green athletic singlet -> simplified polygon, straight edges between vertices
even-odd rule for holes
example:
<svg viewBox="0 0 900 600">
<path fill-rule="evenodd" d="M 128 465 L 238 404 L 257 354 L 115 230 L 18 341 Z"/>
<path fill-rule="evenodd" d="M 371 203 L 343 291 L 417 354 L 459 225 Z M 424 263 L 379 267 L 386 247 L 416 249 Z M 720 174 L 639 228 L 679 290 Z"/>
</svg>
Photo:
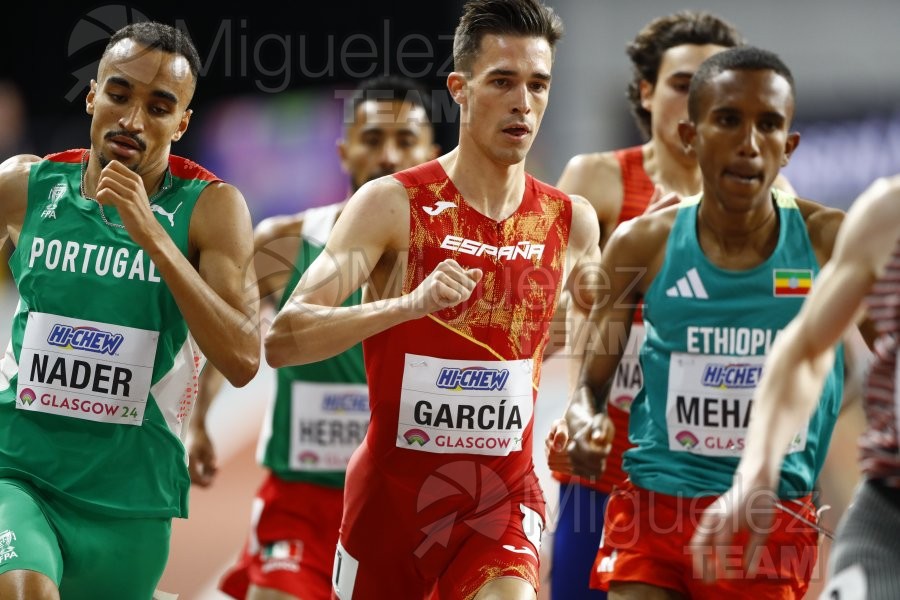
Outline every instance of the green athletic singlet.
<svg viewBox="0 0 900 600">
<path fill-rule="evenodd" d="M 0 478 L 20 479 L 79 506 L 114 517 L 186 517 L 189 480 L 181 434 L 197 393 L 197 375 L 203 359 L 171 294 L 147 256 L 126 231 L 103 222 L 96 203 L 80 195 L 82 150 L 52 155 L 31 167 L 27 207 L 17 249 L 9 261 L 21 297 L 13 319 L 10 345 L 0 365 Z M 155 215 L 183 253 L 187 254 L 189 221 L 199 194 L 215 177 L 191 161 L 172 156 L 168 186 L 152 206 Z M 114 208 L 105 207 L 105 216 L 112 224 L 121 222 Z"/>
<path fill-rule="evenodd" d="M 354 450 L 364 439 L 369 418 L 368 392 L 361 343 L 338 355 L 313 364 L 279 368 L 276 372 L 276 392 L 274 402 L 270 407 L 260 445 L 261 462 L 282 480 L 301 481 L 334 487 L 343 487 L 347 463 Z M 279 304 L 279 309 L 284 305 L 302 275 L 321 252 L 335 221 L 340 204 L 307 210 L 304 215 L 301 245 L 292 274 Z M 362 293 L 357 289 L 344 303 L 344 307 L 359 304 Z"/>
<path fill-rule="evenodd" d="M 730 486 L 744 443 L 748 420 L 764 360 L 774 338 L 797 313 L 819 269 L 805 223 L 793 197 L 773 189 L 780 225 L 778 242 L 772 255 L 757 267 L 744 271 L 724 270 L 709 262 L 698 243 L 696 227 L 700 196 L 687 199 L 680 207 L 667 242 L 665 261 L 643 299 L 646 337 L 640 356 L 645 385 L 631 406 L 630 439 L 637 446 L 625 453 L 624 466 L 635 486 L 667 494 L 694 497 L 725 492 Z M 822 465 L 840 405 L 843 380 L 843 352 L 839 352 L 825 386 L 818 408 L 804 430 L 797 432 L 783 466 L 779 494 L 783 498 L 795 498 L 809 494 Z"/>
</svg>

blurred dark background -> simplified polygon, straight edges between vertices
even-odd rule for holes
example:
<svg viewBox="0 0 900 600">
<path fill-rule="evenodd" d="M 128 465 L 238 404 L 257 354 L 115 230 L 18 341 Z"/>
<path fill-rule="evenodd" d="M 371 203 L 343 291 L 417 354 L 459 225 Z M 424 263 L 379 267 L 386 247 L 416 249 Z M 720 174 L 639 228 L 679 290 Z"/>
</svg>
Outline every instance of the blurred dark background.
<svg viewBox="0 0 900 600">
<path fill-rule="evenodd" d="M 336 1 L 317 3 L 224 3 L 211 10 L 188 2 L 150 2 L 140 1 L 118 4 L 21 3 L 5 8 L 1 26 L 3 56 L 0 78 L 12 80 L 21 86 L 35 138 L 52 140 L 60 125 L 79 110 L 85 93 L 77 88 L 90 74 L 84 72 L 101 54 L 111 32 L 131 21 L 151 19 L 174 25 L 188 32 L 200 52 L 204 75 L 194 102 L 199 111 L 226 96 L 250 94 L 274 94 L 288 90 L 327 90 L 336 86 L 349 90 L 366 76 L 405 71 L 431 89 L 443 89 L 454 28 L 462 2 L 450 1 L 427 3 L 400 0 L 389 3 Z"/>
<path fill-rule="evenodd" d="M 0 157 L 24 151 L 42 154 L 88 143 L 88 118 L 82 110 L 86 84 L 111 32 L 130 21 L 148 18 L 170 23 L 188 31 L 198 48 L 204 66 L 190 131 L 172 150 L 196 160 L 244 190 L 255 219 L 342 199 L 348 184 L 339 166 L 334 145 L 341 132 L 343 99 L 366 76 L 388 73 L 412 76 L 433 92 L 432 109 L 438 141 L 446 152 L 456 144 L 456 109 L 445 90 L 454 29 L 464 0 L 430 2 L 338 0 L 284 4 L 265 2 L 219 4 L 209 10 L 187 2 L 137 0 L 129 3 L 35 3 L 6 6 L 0 27 Z M 895 0 L 791 0 L 695 0 L 689 7 L 709 10 L 733 22 L 751 43 L 779 52 L 794 72 L 799 93 L 795 125 L 804 138 L 786 172 L 801 195 L 844 208 L 876 177 L 900 171 L 900 35 L 900 3 Z M 553 183 L 571 155 L 642 142 L 628 112 L 624 91 L 631 74 L 623 48 L 649 19 L 686 8 L 679 0 L 549 0 L 566 23 L 566 34 L 557 51 L 552 99 L 527 166 L 535 175 Z"/>
<path fill-rule="evenodd" d="M 189 2 L 137 2 L 125 4 L 34 4 L 12 6 L 2 22 L 2 64 L 0 68 L 0 155 L 4 157 L 20 152 L 47 153 L 88 144 L 89 117 L 84 113 L 84 94 L 111 33 L 129 22 L 148 19 L 165 22 L 188 32 L 197 47 L 202 63 L 201 79 L 192 104 L 194 114 L 188 134 L 172 148 L 174 153 L 192 158 L 243 189 L 256 218 L 339 200 L 347 193 L 347 181 L 339 166 L 334 145 L 341 133 L 345 98 L 363 78 L 385 74 L 400 74 L 412 77 L 432 93 L 432 111 L 438 141 L 446 150 L 456 145 L 455 110 L 443 84 L 451 68 L 452 35 L 462 2 L 346 2 L 277 4 L 265 2 L 222 4 L 209 11 Z"/>
</svg>

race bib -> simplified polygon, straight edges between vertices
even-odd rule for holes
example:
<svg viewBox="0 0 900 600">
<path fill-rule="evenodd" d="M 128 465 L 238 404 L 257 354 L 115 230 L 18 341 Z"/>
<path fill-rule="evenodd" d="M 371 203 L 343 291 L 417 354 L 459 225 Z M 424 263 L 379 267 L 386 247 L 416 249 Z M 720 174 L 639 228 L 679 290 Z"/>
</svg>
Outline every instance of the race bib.
<svg viewBox="0 0 900 600">
<path fill-rule="evenodd" d="M 94 421 L 141 426 L 150 390 L 154 361 L 159 336 L 158 332 L 37 312 L 29 312 L 19 360 L 16 408 Z"/>
<path fill-rule="evenodd" d="M 325 471 L 346 470 L 351 455 L 364 439 L 369 421 L 368 387 L 364 384 L 349 384 L 315 383 L 295 381 L 292 386 L 292 411 L 290 468 L 300 471 Z"/>
<path fill-rule="evenodd" d="M 670 362 L 666 415 L 670 451 L 685 451 L 708 456 L 739 456 L 743 450 L 755 391 L 761 377 L 765 356 L 746 356 L 736 357 L 677 353 L 673 353 Z M 791 442 L 788 453 L 805 450 L 808 427 L 804 427 Z"/>
<path fill-rule="evenodd" d="M 434 453 L 454 453 L 502 456 L 521 451 L 524 432 L 531 422 L 533 411 L 532 361 L 528 359 L 512 361 L 462 361 L 407 354 L 404 365 L 396 446 L 410 450 Z"/>
<path fill-rule="evenodd" d="M 631 404 L 643 385 L 643 376 L 639 358 L 639 351 L 645 335 L 644 325 L 640 323 L 633 323 L 625 351 L 617 367 L 614 379 L 609 392 L 609 404 L 625 412 L 630 413 Z"/>
</svg>

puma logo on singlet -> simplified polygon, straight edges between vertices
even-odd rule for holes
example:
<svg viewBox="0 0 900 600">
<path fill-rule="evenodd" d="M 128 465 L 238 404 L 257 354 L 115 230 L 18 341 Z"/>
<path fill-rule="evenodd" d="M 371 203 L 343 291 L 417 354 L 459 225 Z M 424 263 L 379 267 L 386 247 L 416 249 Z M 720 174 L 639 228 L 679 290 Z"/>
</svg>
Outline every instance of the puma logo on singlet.
<svg viewBox="0 0 900 600">
<path fill-rule="evenodd" d="M 423 209 L 425 212 L 431 216 L 436 216 L 440 214 L 446 210 L 452 208 L 457 208 L 457 205 L 455 203 L 447 201 L 438 201 L 434 207 L 424 206 Z"/>
<path fill-rule="evenodd" d="M 174 227 L 174 218 L 175 214 L 180 208 L 183 203 L 182 201 L 173 211 L 169 212 L 165 211 L 161 206 L 155 204 L 151 205 L 152 212 L 158 213 L 166 217 L 169 221 L 171 227 Z"/>
</svg>

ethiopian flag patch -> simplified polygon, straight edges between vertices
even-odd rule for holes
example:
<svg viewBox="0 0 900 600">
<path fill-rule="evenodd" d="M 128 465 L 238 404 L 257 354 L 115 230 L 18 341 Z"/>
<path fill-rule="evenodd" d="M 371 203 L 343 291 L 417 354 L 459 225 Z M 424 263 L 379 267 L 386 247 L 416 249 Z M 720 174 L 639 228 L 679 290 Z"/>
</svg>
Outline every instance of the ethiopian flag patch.
<svg viewBox="0 0 900 600">
<path fill-rule="evenodd" d="M 788 296 L 792 297 L 797 296 L 804 296 L 808 294 L 812 286 L 813 275 L 812 270 L 792 269 L 773 269 L 773 288 L 775 297 Z"/>
</svg>

